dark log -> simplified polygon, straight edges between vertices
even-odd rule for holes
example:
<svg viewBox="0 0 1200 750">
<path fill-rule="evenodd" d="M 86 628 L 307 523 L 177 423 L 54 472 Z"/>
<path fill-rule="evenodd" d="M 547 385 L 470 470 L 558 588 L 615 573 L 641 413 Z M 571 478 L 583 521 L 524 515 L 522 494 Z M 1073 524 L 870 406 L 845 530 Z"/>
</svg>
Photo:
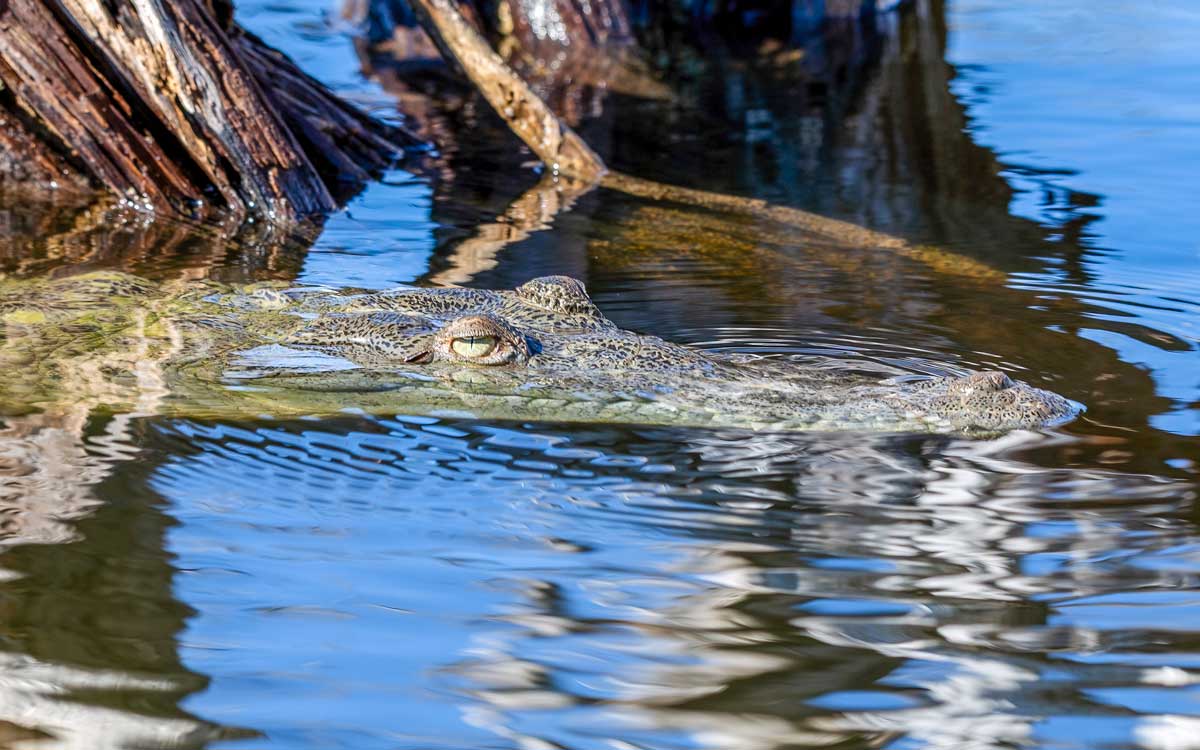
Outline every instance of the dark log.
<svg viewBox="0 0 1200 750">
<path fill-rule="evenodd" d="M 643 98 L 668 99 L 672 93 L 651 71 L 635 39 L 625 0 L 458 0 L 455 7 L 480 34 L 489 40 L 499 56 L 560 118 L 573 127 L 602 111 L 604 98 L 610 92 Z M 361 28 L 373 55 L 388 54 L 398 60 L 424 61 L 427 67 L 443 60 L 435 44 L 424 32 L 412 0 L 344 0 L 343 17 Z"/>
<path fill-rule="evenodd" d="M 418 140 L 355 111 L 277 52 L 231 22 L 231 8 L 225 0 L 146 0 L 0 0 L 0 117 L 6 125 L 0 138 L 0 180 L 78 186 L 86 183 L 109 190 L 137 205 L 195 216 L 218 211 L 239 220 L 256 214 L 280 225 L 333 210 L 339 198 L 393 161 Z"/>
<path fill-rule="evenodd" d="M 33 127 L 22 118 L 13 103 L 11 92 L 0 91 L 0 183 L 21 183 L 42 185 L 54 189 L 62 185 L 78 189 L 87 187 L 87 182 L 64 157 L 55 151 L 46 141 L 39 137 Z"/>
<path fill-rule="evenodd" d="M 511 38 L 531 55 L 549 63 L 562 53 L 576 51 L 582 56 L 598 48 L 623 46 L 634 42 L 625 0 L 476 0 L 459 3 L 459 10 L 483 33 L 500 38 Z M 372 44 L 385 43 L 397 27 L 416 28 L 419 24 L 416 12 L 407 0 L 345 0 L 342 17 L 362 26 Z"/>
</svg>

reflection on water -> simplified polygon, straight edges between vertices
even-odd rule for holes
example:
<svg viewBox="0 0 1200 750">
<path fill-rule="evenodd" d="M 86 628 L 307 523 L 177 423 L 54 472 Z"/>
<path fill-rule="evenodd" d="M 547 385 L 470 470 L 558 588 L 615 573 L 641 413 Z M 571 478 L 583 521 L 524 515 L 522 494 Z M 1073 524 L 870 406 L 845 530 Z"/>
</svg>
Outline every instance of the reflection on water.
<svg viewBox="0 0 1200 750">
<path fill-rule="evenodd" d="M 1116 2 L 1048 4 L 1033 14 L 1006 14 L 1006 3 L 977 0 L 954 4 L 948 19 L 953 29 L 947 56 L 959 72 L 950 89 L 985 126 L 971 128 L 975 141 L 998 152 L 1005 180 L 1016 188 L 1009 210 L 1051 229 L 1047 236 L 1056 243 L 1079 244 L 1088 250 L 1072 262 L 1055 263 L 1018 281 L 1043 295 L 1071 295 L 1091 309 L 1078 334 L 1117 352 L 1122 360 L 1152 372 L 1158 393 L 1173 400 L 1172 407 L 1150 420 L 1159 429 L 1190 435 L 1200 434 L 1200 381 L 1193 375 L 1200 363 L 1197 301 L 1200 290 L 1200 215 L 1178 197 L 1200 155 L 1200 107 L 1195 96 L 1195 38 L 1200 29 L 1200 8 L 1191 2 L 1164 2 L 1151 15 L 1135 4 Z M 1120 91 L 1111 106 L 1092 107 L 1098 91 Z M 1014 87 L 1009 80 L 1034 80 L 1037 85 Z M 1010 54 L 1018 38 L 1025 55 Z M 1055 32 L 1067 25 L 1074 30 L 1068 35 Z M 1087 87 L 1074 84 L 1083 78 L 1093 83 Z"/>
<path fill-rule="evenodd" d="M 64 748 L 201 746 L 207 740 L 233 734 L 187 714 L 178 707 L 183 696 L 205 686 L 206 679 L 180 664 L 175 638 L 191 609 L 171 596 L 172 568 L 164 551 L 163 530 L 170 522 L 153 505 L 153 497 L 123 485 L 130 480 L 138 486 L 139 422 L 123 416 L 107 419 L 89 418 L 86 406 L 69 414 L 8 417 L 0 434 L 0 494 L 3 511 L 0 610 L 4 625 L 0 643 L 0 742 L 5 747 L 60 747 Z"/>
<path fill-rule="evenodd" d="M 42 275 L 63 275 L 116 268 L 150 278 L 208 278 L 230 281 L 294 277 L 302 262 L 304 250 L 317 228 L 301 226 L 289 235 L 259 224 L 232 228 L 198 224 L 184 220 L 164 220 L 103 198 L 0 189 L 0 274 L 22 279 Z"/>
<path fill-rule="evenodd" d="M 1099 470 L 1043 469 L 1011 456 L 1047 438 L 1028 435 L 985 443 L 934 438 L 766 435 L 693 431 L 507 427 L 439 420 L 347 418 L 339 421 L 228 425 L 179 421 L 138 423 L 139 461 L 120 464 L 96 492 L 108 502 L 82 523 L 85 539 L 62 547 L 24 547 L 14 567 L 27 577 L 5 587 L 21 612 L 39 612 L 46 645 L 75 647 L 56 657 L 77 670 L 84 703 L 117 690 L 141 722 L 191 745 L 222 730 L 155 718 L 163 698 L 194 691 L 197 671 L 213 681 L 182 704 L 192 714 L 250 726 L 282 747 L 491 747 L 499 737 L 529 747 L 653 746 L 776 747 L 844 742 L 869 746 L 894 735 L 928 745 L 994 747 L 1056 731 L 1045 719 L 1087 712 L 1131 733 L 1165 731 L 1155 696 L 1167 686 L 1185 689 L 1167 712 L 1185 714 L 1193 663 L 1187 617 L 1200 601 L 1178 589 L 1199 570 L 1197 534 L 1183 515 L 1197 497 L 1187 482 Z M 72 581 L 72 563 L 91 552 L 115 567 Z M 88 603 L 107 597 L 123 606 L 91 622 Z M 188 602 L 192 615 L 179 635 L 179 602 Z M 37 730 L 66 724 L 38 711 Z M 152 550 L 160 534 L 169 558 Z"/>
<path fill-rule="evenodd" d="M 482 133 L 478 141 L 450 144 L 423 178 L 395 172 L 331 219 L 307 254 L 304 239 L 152 221 L 115 207 L 0 195 L 0 273 L 25 277 L 115 266 L 153 277 L 290 278 L 335 285 L 380 286 L 406 281 L 506 287 L 543 273 L 585 277 L 599 305 L 620 325 L 707 347 L 795 357 L 815 353 L 908 369 L 999 367 L 1088 404 L 1087 417 L 1060 430 L 979 442 L 927 436 L 801 435 L 381 417 L 231 423 L 157 418 L 151 397 L 132 415 L 77 407 L 4 418 L 0 446 L 0 747 L 705 748 L 1200 747 L 1200 530 L 1196 529 L 1198 372 L 1193 217 L 1181 208 L 1194 114 L 1195 46 L 1171 41 L 1198 21 L 1185 5 L 1108 3 L 1079 17 L 1081 34 L 1062 39 L 1064 4 L 920 1 L 857 36 L 853 53 L 816 42 L 802 55 L 712 55 L 675 81 L 673 100 L 608 95 L 582 130 L 627 172 L 753 195 L 880 227 L 936 248 L 938 255 L 907 257 L 816 241 L 762 221 L 640 201 L 606 192 L 546 192 L 520 152 L 461 96 L 451 106 L 353 45 L 324 2 L 241 2 L 240 17 L 338 90 L 383 115 L 398 97 L 443 134 L 465 120 Z M 1131 106 L 1088 119 L 1097 87 Z M 1135 45 L 1154 77 L 1138 77 L 1129 46 L 1148 34 L 1162 45 Z"/>
</svg>

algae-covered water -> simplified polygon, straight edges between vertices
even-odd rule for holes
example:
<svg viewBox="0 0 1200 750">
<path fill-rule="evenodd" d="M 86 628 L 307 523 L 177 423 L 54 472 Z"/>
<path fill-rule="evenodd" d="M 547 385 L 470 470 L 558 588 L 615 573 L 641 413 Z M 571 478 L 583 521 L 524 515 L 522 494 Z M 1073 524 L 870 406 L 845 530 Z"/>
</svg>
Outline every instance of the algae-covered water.
<svg viewBox="0 0 1200 750">
<path fill-rule="evenodd" d="M 388 415 L 228 423 L 70 410 L 8 418 L 1 433 L 0 746 L 586 750 L 838 748 L 1200 748 L 1200 212 L 1194 190 L 1200 156 L 1200 11 L 1192 2 L 916 2 L 846 36 L 805 40 L 799 56 L 781 48 L 681 56 L 669 66 L 670 99 L 591 91 L 580 129 L 615 167 L 647 178 L 768 199 L 894 233 L 939 251 L 920 258 L 821 243 L 766 222 L 593 192 L 559 213 L 547 210 L 533 162 L 463 93 L 405 82 L 403 67 L 365 54 L 328 0 L 241 0 L 239 20 L 340 92 L 384 118 L 418 110 L 442 130 L 475 135 L 441 144 L 436 178 L 395 170 L 330 219 L 311 249 L 255 229 L 237 236 L 120 212 L 69 212 L 10 196 L 0 198 L 0 271 L 29 277 L 113 266 L 154 278 L 284 279 L 361 288 L 404 283 L 507 287 L 550 272 L 581 277 L 604 312 L 622 326 L 713 349 L 855 358 L 922 372 L 995 367 L 1088 405 L 1086 415 L 1064 428 L 985 441 L 869 434 L 806 434 L 492 422 Z"/>
</svg>

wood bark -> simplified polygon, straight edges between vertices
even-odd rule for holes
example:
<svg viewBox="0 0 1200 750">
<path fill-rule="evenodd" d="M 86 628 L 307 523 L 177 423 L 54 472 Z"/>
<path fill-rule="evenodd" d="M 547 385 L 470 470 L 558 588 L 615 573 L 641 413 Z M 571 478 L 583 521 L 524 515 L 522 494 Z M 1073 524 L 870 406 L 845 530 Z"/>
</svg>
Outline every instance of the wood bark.
<svg viewBox="0 0 1200 750">
<path fill-rule="evenodd" d="M 13 126 L 0 135 L 0 179 L 40 183 L 94 184 L 140 206 L 195 215 L 217 210 L 239 220 L 255 215 L 282 224 L 333 210 L 344 191 L 395 160 L 416 139 L 358 113 L 279 54 L 232 23 L 232 8 L 223 0 L 0 0 L 0 119 Z"/>
<path fill-rule="evenodd" d="M 412 0 L 412 6 L 426 31 L 446 57 L 461 69 L 510 128 L 546 165 L 551 172 L 587 182 L 597 182 L 607 170 L 602 159 L 570 128 L 563 123 L 522 78 L 515 74 L 488 44 L 473 25 L 464 18 L 451 0 Z"/>
</svg>

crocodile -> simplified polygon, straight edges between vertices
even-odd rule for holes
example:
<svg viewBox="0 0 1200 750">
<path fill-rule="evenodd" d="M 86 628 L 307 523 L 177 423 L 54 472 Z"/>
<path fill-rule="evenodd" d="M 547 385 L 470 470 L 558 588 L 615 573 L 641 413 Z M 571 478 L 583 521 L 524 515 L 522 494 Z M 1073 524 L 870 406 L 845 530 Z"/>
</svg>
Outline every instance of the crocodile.
<svg viewBox="0 0 1200 750">
<path fill-rule="evenodd" d="M 417 416 L 460 416 L 489 419 L 728 427 L 783 431 L 846 430 L 942 433 L 975 436 L 1056 425 L 1072 419 L 1082 408 L 1075 402 L 992 371 L 940 376 L 871 372 L 830 361 L 801 361 L 709 351 L 621 329 L 601 313 L 580 281 L 562 276 L 536 278 L 512 290 L 407 287 L 383 291 L 297 287 L 275 282 L 238 286 L 192 281 L 160 284 L 117 272 L 100 272 L 65 278 L 33 281 L 0 280 L 0 314 L 4 322 L 0 364 L 8 374 L 0 388 L 0 414 L 28 413 L 82 400 L 114 412 L 223 417 L 285 417 L 354 411 Z"/>
</svg>

